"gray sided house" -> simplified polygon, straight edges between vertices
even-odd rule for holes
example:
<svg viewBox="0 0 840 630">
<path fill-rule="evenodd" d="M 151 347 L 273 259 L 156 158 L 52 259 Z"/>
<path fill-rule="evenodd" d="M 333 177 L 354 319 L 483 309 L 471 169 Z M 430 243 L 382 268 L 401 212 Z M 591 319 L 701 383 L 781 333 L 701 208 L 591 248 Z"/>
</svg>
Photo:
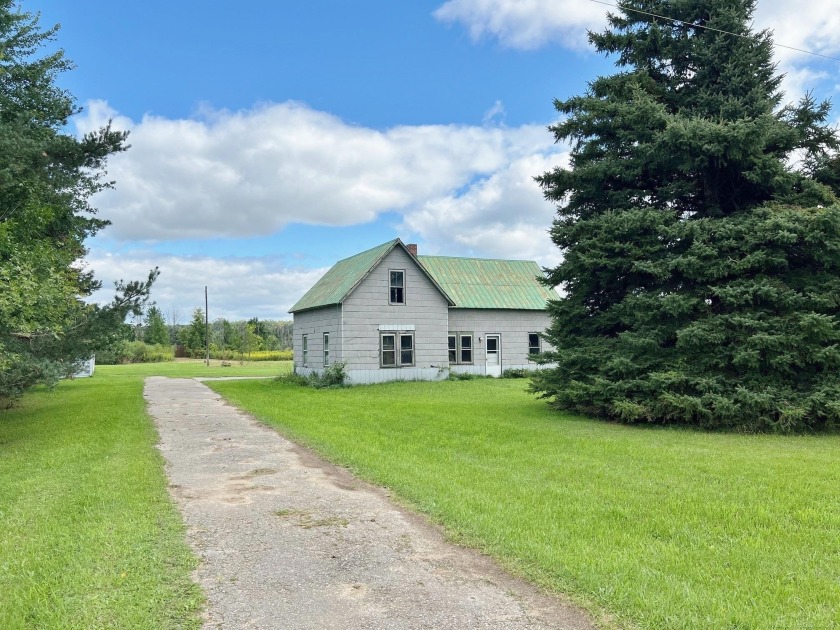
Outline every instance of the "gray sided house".
<svg viewBox="0 0 840 630">
<path fill-rule="evenodd" d="M 338 262 L 289 310 L 294 316 L 294 364 L 296 373 L 307 375 L 336 362 L 343 362 L 351 383 L 371 383 L 398 380 L 433 380 L 446 377 L 449 371 L 498 376 L 505 370 L 513 368 L 534 369 L 537 364 L 528 357 L 544 349 L 541 334 L 550 323 L 545 308 L 547 301 L 559 296 L 538 282 L 542 272 L 535 262 L 416 255 L 416 247 L 396 239 Z"/>
</svg>

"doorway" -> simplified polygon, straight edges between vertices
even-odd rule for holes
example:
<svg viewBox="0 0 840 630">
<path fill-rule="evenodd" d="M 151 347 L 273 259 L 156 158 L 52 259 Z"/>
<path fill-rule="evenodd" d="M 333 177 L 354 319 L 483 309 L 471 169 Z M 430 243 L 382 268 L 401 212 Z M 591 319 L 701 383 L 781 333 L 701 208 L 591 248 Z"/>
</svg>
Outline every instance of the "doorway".
<svg viewBox="0 0 840 630">
<path fill-rule="evenodd" d="M 502 364 L 501 361 L 501 347 L 500 334 L 486 335 L 486 374 L 489 376 L 500 377 Z"/>
</svg>

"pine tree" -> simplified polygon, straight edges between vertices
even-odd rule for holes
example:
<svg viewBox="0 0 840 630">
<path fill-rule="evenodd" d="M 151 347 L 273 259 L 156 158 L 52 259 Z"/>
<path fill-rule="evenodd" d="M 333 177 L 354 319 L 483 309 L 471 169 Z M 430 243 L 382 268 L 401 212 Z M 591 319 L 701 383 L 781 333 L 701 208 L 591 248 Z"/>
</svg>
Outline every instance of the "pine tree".
<svg viewBox="0 0 840 630">
<path fill-rule="evenodd" d="M 169 332 L 162 313 L 156 305 L 153 304 L 147 309 L 145 326 L 144 341 L 149 344 L 169 345 L 170 341 Z"/>
<path fill-rule="evenodd" d="M 533 388 L 557 407 L 629 422 L 671 422 L 782 431 L 835 424 L 840 418 L 840 279 L 840 209 L 830 188 L 815 180 L 813 171 L 791 167 L 794 151 L 804 164 L 823 164 L 838 144 L 835 132 L 824 124 L 830 107 L 807 96 L 798 105 L 781 107 L 780 77 L 774 70 L 771 33 L 750 31 L 754 0 L 620 0 L 605 32 L 589 36 L 597 51 L 617 56 L 618 73 L 594 80 L 585 94 L 554 103 L 565 118 L 551 128 L 558 141 L 572 141 L 571 165 L 539 176 L 547 198 L 559 204 L 550 236 L 563 253 L 563 262 L 548 272 L 548 282 L 563 289 L 565 296 L 549 306 L 552 322 L 545 336 L 557 349 L 543 357 L 554 365 L 533 381 Z"/>
<path fill-rule="evenodd" d="M 142 282 L 119 283 L 114 303 L 104 307 L 86 304 L 83 300 L 100 286 L 91 273 L 82 270 L 77 261 L 86 254 L 84 241 L 109 223 L 96 217 L 90 196 L 112 185 L 103 179 L 105 162 L 110 155 L 125 150 L 126 135 L 107 126 L 78 138 L 65 132 L 70 117 L 79 112 L 73 97 L 56 84 L 59 74 L 73 68 L 61 49 L 39 57 L 38 52 L 54 40 L 57 27 L 42 32 L 36 16 L 20 11 L 13 0 L 0 0 L 0 407 L 10 406 L 23 391 L 37 383 L 51 383 L 75 371 L 75 365 L 120 335 L 122 322 L 128 313 L 139 313 L 157 273 L 156 269 Z"/>
</svg>

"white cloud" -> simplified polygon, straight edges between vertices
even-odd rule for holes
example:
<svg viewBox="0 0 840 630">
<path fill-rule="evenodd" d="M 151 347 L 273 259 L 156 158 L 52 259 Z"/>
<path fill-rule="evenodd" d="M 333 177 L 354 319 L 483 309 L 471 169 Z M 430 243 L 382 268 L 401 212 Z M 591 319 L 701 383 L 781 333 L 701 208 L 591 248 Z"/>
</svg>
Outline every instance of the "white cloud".
<svg viewBox="0 0 840 630">
<path fill-rule="evenodd" d="M 756 7 L 755 26 L 759 29 L 769 29 L 774 31 L 774 41 L 778 44 L 836 57 L 840 50 L 840 12 L 835 2 L 823 0 L 803 0 L 793 3 L 788 0 L 761 0 Z M 785 48 L 777 48 L 776 53 L 778 61 L 785 63 L 793 61 L 806 64 L 816 60 L 813 56 Z"/>
<path fill-rule="evenodd" d="M 560 257 L 559 251 L 551 242 L 547 233 L 555 214 L 555 206 L 544 199 L 542 191 L 533 178 L 566 161 L 567 155 L 547 154 L 527 156 L 519 159 L 489 177 L 476 181 L 464 192 L 435 199 L 406 214 L 402 227 L 410 233 L 420 235 L 421 241 L 435 244 L 430 250 L 423 245 L 425 253 L 447 255 L 453 252 L 460 252 L 464 255 L 518 259 L 532 259 L 545 266 L 558 264 Z"/>
<path fill-rule="evenodd" d="M 521 49 L 535 49 L 553 42 L 571 49 L 588 49 L 586 29 L 599 31 L 606 27 L 606 12 L 618 13 L 617 9 L 587 0 L 448 0 L 433 13 L 436 18 L 446 23 L 463 25 L 474 39 L 495 38 L 504 46 Z M 755 26 L 757 30 L 768 28 L 774 32 L 774 42 L 791 48 L 777 47 L 775 51 L 780 70 L 787 74 L 783 87 L 789 100 L 795 100 L 827 76 L 815 66 L 821 62 L 820 58 L 790 49 L 796 48 L 834 57 L 840 56 L 840 12 L 836 2 L 829 0 L 759 0 L 755 15 Z"/>
<path fill-rule="evenodd" d="M 383 212 L 404 210 L 464 187 L 477 176 L 488 176 L 520 157 L 551 149 L 553 139 L 543 126 L 531 125 L 517 128 L 461 126 L 401 126 L 382 131 L 349 124 L 336 117 L 298 103 L 267 104 L 239 112 L 204 110 L 199 119 L 172 120 L 148 115 L 136 123 L 121 117 L 104 102 L 96 101 L 76 123 L 80 132 L 93 129 L 113 117 L 116 127 L 130 129 L 130 151 L 111 157 L 108 176 L 117 182 L 116 190 L 106 191 L 93 201 L 103 217 L 113 221 L 108 237 L 125 240 L 160 240 L 272 234 L 290 222 L 329 225 L 350 225 L 371 221 Z"/>
<path fill-rule="evenodd" d="M 570 48 L 583 49 L 587 47 L 587 30 L 600 30 L 605 24 L 605 6 L 583 0 L 552 0 L 548 2 L 540 0 L 448 0 L 433 13 L 438 20 L 448 23 L 460 23 L 467 27 L 471 37 L 476 40 L 486 37 L 496 38 L 505 46 L 521 49 L 534 49 L 551 42 L 557 42 Z"/>
<path fill-rule="evenodd" d="M 326 269 L 306 269 L 290 267 L 277 258 L 214 258 L 206 256 L 183 257 L 135 250 L 124 254 L 113 254 L 93 250 L 86 258 L 87 265 L 103 283 L 103 288 L 91 297 L 91 301 L 102 303 L 110 301 L 113 296 L 113 281 L 122 279 L 129 280 L 144 278 L 150 269 L 159 266 L 161 273 L 152 290 L 152 298 L 169 318 L 174 308 L 180 315 L 180 323 L 186 323 L 195 308 L 204 307 L 204 285 L 208 286 L 210 318 L 245 319 L 256 317 L 263 319 L 289 319 L 288 309 L 325 273 Z"/>
</svg>

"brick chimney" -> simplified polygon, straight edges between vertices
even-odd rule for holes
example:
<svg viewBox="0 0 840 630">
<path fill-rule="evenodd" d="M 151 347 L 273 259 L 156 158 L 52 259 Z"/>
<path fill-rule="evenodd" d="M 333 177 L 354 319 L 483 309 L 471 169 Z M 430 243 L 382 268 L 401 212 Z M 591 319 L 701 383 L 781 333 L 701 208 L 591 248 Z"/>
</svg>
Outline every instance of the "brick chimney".
<svg viewBox="0 0 840 630">
<path fill-rule="evenodd" d="M 407 244 L 406 247 L 409 252 L 412 256 L 417 257 L 418 254 L 417 249 L 417 244 Z"/>
</svg>

